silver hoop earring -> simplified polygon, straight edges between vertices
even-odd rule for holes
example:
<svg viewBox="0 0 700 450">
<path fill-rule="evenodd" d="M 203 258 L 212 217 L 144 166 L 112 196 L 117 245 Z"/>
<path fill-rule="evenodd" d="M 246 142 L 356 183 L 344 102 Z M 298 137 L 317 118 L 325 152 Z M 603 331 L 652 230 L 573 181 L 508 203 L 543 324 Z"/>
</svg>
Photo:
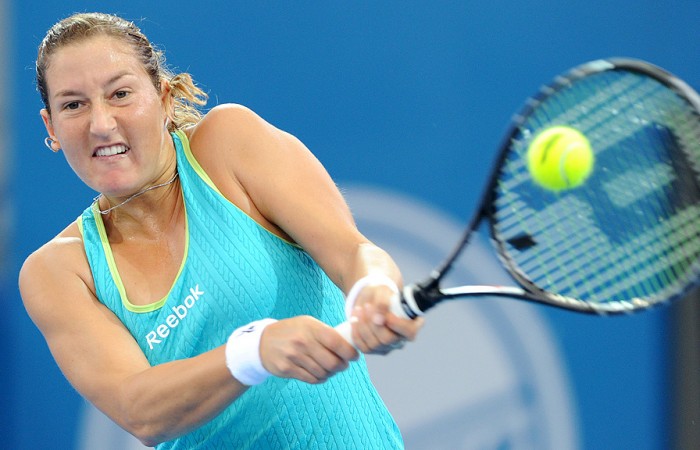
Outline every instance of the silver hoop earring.
<svg viewBox="0 0 700 450">
<path fill-rule="evenodd" d="M 57 151 L 61 149 L 54 149 L 52 146 L 55 141 L 49 137 L 46 137 L 44 141 L 46 147 L 50 149 L 53 152 L 59 152 Z"/>
</svg>

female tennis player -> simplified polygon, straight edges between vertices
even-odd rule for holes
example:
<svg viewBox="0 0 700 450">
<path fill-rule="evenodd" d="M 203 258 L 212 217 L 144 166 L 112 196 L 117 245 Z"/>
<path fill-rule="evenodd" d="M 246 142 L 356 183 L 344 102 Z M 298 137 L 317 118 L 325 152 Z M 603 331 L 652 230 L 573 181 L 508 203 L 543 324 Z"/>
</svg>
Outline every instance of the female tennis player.
<svg viewBox="0 0 700 450">
<path fill-rule="evenodd" d="M 402 319 L 388 312 L 389 299 L 402 283 L 400 272 L 388 254 L 367 240 L 357 229 L 346 204 L 323 167 L 298 139 L 276 128 L 242 105 L 218 105 L 205 114 L 198 113 L 206 97 L 187 74 L 175 75 L 165 67 L 164 57 L 133 23 L 116 16 L 92 13 L 71 16 L 53 26 L 40 44 L 36 68 L 37 84 L 45 107 L 41 113 L 48 135 L 45 142 L 55 152 L 61 151 L 80 180 L 101 194 L 76 220 L 27 259 L 20 273 L 20 288 L 26 309 L 44 336 L 57 363 L 71 384 L 87 399 L 146 445 L 169 448 L 402 448 L 402 440 L 395 423 L 371 383 L 360 352 L 384 354 L 414 338 L 423 322 Z M 352 316 L 354 348 L 331 327 Z"/>
</svg>

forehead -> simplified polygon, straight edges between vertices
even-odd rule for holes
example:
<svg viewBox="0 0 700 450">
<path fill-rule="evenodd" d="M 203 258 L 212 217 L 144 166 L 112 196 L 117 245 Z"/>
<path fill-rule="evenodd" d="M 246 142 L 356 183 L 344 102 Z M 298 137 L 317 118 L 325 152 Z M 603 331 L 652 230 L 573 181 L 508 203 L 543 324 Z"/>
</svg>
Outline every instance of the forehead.
<svg viewBox="0 0 700 450">
<path fill-rule="evenodd" d="M 49 86 L 59 84 L 85 82 L 98 82 L 106 77 L 108 78 L 115 71 L 130 72 L 136 75 L 147 76 L 146 70 L 133 47 L 117 38 L 105 35 L 99 35 L 71 43 L 60 48 L 51 55 L 46 74 L 46 79 Z"/>
</svg>

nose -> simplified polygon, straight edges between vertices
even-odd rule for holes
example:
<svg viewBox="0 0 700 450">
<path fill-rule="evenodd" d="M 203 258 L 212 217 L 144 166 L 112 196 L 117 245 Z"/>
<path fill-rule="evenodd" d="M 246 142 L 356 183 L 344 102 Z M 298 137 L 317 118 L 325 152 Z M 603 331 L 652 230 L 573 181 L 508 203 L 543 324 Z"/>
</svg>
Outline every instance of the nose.
<svg viewBox="0 0 700 450">
<path fill-rule="evenodd" d="M 112 110 L 109 106 L 102 103 L 93 103 L 91 110 L 90 130 L 93 135 L 100 136 L 107 136 L 116 129 L 116 119 Z"/>
</svg>

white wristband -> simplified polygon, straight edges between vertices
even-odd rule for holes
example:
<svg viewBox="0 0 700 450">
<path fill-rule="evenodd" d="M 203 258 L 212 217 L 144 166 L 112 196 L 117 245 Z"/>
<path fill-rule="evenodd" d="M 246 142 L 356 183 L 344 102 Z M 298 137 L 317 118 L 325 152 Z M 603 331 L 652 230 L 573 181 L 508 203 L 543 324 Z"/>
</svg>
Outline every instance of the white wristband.
<svg viewBox="0 0 700 450">
<path fill-rule="evenodd" d="M 384 274 L 376 273 L 372 273 L 358 280 L 351 288 L 346 298 L 345 309 L 346 318 L 349 320 L 351 318 L 354 305 L 359 294 L 365 287 L 372 285 L 380 285 L 388 287 L 396 294 L 398 294 L 399 290 L 397 285 L 391 278 Z"/>
<path fill-rule="evenodd" d="M 235 330 L 229 337 L 225 348 L 226 364 L 233 377 L 243 384 L 250 386 L 259 384 L 266 380 L 271 374 L 263 367 L 259 350 L 261 338 L 264 328 L 277 321 L 274 319 L 264 319 L 252 322 Z"/>
</svg>

